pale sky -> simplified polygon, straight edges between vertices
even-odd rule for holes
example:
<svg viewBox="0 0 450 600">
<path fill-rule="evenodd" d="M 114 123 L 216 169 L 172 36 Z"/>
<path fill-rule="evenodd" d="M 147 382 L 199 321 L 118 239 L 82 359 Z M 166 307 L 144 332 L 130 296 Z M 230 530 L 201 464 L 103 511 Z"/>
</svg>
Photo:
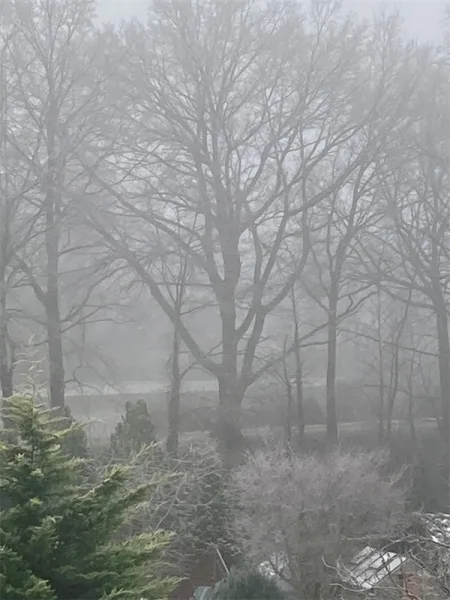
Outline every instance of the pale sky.
<svg viewBox="0 0 450 600">
<path fill-rule="evenodd" d="M 410 36 L 424 40 L 433 40 L 440 41 L 443 29 L 442 20 L 447 0 L 390 0 L 383 3 L 388 6 L 399 7 L 405 22 L 405 26 Z M 131 17 L 145 18 L 147 7 L 149 3 L 148 0 L 98 0 L 98 15 L 101 20 L 118 22 L 122 19 L 127 19 Z M 370 16 L 371 12 L 381 5 L 381 0 L 343 0 L 346 6 L 366 16 Z"/>
</svg>

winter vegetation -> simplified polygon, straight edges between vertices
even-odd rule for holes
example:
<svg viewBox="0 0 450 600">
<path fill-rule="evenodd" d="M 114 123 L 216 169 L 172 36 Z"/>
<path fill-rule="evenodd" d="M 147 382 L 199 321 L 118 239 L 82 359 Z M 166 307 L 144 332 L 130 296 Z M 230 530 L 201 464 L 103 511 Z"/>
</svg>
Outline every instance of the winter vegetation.
<svg viewBox="0 0 450 600">
<path fill-rule="evenodd" d="M 9 600 L 162 600 L 201 600 L 350 599 L 372 595 L 420 600 L 449 598 L 450 509 L 450 68 L 448 15 L 442 14 L 443 44 L 410 40 L 399 16 L 384 6 L 365 21 L 337 0 L 197 0 L 148 0 L 148 18 L 114 25 L 97 21 L 95 0 L 3 0 L 0 4 L 0 389 L 2 425 L 0 448 L 0 597 Z"/>
<path fill-rule="evenodd" d="M 386 462 L 384 455 L 334 452 L 324 459 L 311 456 L 290 458 L 279 449 L 270 448 L 256 453 L 235 474 L 231 487 L 237 499 L 235 522 L 236 535 L 246 554 L 260 564 L 275 556 L 284 579 L 302 598 L 330 597 L 330 587 L 336 586 L 336 573 L 333 567 L 339 559 L 347 561 L 354 556 L 356 539 L 381 541 L 405 529 L 405 500 L 398 474 L 381 476 L 380 470 Z"/>
<path fill-rule="evenodd" d="M 3 598 L 35 598 L 50 600 L 61 598 L 105 598 L 129 597 L 162 598 L 172 589 L 174 582 L 159 576 L 163 553 L 170 540 L 170 535 L 161 532 L 142 534 L 122 539 L 115 535 L 126 520 L 127 513 L 146 498 L 146 486 L 128 490 L 125 471 L 116 468 L 104 473 L 89 486 L 83 477 L 82 460 L 68 457 L 63 451 L 62 441 L 71 431 L 60 427 L 59 419 L 38 408 L 32 398 L 7 400 L 5 409 L 9 420 L 14 426 L 10 439 L 0 445 L 1 461 L 1 570 L 0 581 Z"/>
</svg>

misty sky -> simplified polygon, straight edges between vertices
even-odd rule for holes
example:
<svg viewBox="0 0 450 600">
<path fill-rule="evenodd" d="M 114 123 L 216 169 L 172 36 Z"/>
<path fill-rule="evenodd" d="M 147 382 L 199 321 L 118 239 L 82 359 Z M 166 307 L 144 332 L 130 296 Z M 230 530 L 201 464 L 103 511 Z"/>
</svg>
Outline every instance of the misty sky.
<svg viewBox="0 0 450 600">
<path fill-rule="evenodd" d="M 410 36 L 419 38 L 423 40 L 440 40 L 443 31 L 442 21 L 446 0 L 398 0 L 385 2 L 386 5 L 399 8 L 405 21 L 405 25 Z M 98 15 L 102 20 L 117 22 L 124 18 L 137 17 L 144 19 L 149 0 L 98 0 Z M 374 9 L 381 5 L 381 0 L 343 0 L 346 6 L 368 17 Z"/>
</svg>

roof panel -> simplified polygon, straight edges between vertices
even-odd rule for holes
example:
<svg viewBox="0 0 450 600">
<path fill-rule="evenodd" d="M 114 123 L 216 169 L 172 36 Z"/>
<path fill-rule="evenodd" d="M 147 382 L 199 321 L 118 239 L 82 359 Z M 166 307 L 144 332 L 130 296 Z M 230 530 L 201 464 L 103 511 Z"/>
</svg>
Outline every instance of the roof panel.
<svg viewBox="0 0 450 600">
<path fill-rule="evenodd" d="M 353 585 L 362 589 L 371 589 L 383 581 L 388 575 L 392 573 L 406 561 L 406 557 L 390 552 L 381 552 L 370 547 L 366 547 L 355 556 L 348 568 L 344 569 L 341 565 L 340 571 L 344 580 Z"/>
</svg>

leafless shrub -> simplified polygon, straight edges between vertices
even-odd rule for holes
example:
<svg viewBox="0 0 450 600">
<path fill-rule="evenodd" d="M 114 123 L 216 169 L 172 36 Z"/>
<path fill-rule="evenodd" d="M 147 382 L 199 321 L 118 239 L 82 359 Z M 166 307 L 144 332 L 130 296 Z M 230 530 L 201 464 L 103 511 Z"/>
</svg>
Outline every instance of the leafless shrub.
<svg viewBox="0 0 450 600">
<path fill-rule="evenodd" d="M 384 453 L 336 452 L 324 458 L 288 456 L 281 448 L 274 447 L 256 452 L 235 474 L 232 487 L 239 506 L 234 519 L 235 536 L 250 558 L 257 563 L 269 560 L 275 573 L 288 581 L 303 598 L 315 598 L 319 592 L 322 598 L 329 597 L 335 589 L 336 577 L 334 566 L 339 558 L 347 559 L 370 540 L 371 545 L 392 534 L 402 525 L 404 512 L 404 494 L 400 473 L 390 474 L 387 468 L 387 457 Z"/>
<path fill-rule="evenodd" d="M 96 473 L 103 473 L 105 468 L 120 463 L 129 468 L 130 487 L 149 484 L 149 493 L 146 501 L 132 513 L 126 527 L 126 535 L 161 529 L 173 532 L 175 536 L 168 557 L 172 565 L 176 565 L 178 574 L 186 572 L 191 562 L 215 546 L 223 548 L 228 542 L 225 538 L 227 529 L 225 523 L 228 517 L 228 497 L 225 493 L 226 480 L 221 460 L 212 440 L 182 448 L 176 458 L 165 450 L 163 444 L 153 444 L 127 459 L 126 464 L 117 457 L 110 457 L 93 465 L 92 475 L 95 479 Z"/>
</svg>

